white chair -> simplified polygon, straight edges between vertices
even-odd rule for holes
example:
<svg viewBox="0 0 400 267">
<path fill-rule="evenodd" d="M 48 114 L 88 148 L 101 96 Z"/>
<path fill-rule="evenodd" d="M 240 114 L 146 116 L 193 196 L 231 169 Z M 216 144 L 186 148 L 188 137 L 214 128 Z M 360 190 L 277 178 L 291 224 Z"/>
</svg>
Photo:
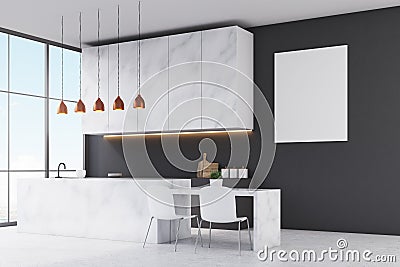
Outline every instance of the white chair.
<svg viewBox="0 0 400 267">
<path fill-rule="evenodd" d="M 238 222 L 238 238 L 239 256 L 241 253 L 241 222 L 247 221 L 247 225 L 250 243 L 250 249 L 253 250 L 250 229 L 249 225 L 249 221 L 247 217 L 237 217 L 236 212 L 236 208 L 235 195 L 232 193 L 230 188 L 224 187 L 218 187 L 210 186 L 201 189 L 199 194 L 200 198 L 200 210 L 201 218 L 199 228 L 201 228 L 202 221 L 208 221 L 210 226 L 209 229 L 209 249 L 211 245 L 211 235 L 212 223 L 229 223 Z M 196 236 L 195 252 L 197 248 L 198 236 L 201 240 L 201 234 L 200 231 L 197 237 Z"/>
<path fill-rule="evenodd" d="M 186 216 L 182 215 L 178 215 L 175 213 L 175 209 L 173 195 L 168 187 L 164 186 L 153 186 L 148 188 L 147 189 L 147 196 L 148 202 L 151 218 L 143 245 L 143 249 L 145 246 L 150 229 L 153 219 L 164 220 L 170 220 L 168 221 L 178 220 L 178 225 L 176 235 L 175 245 L 174 249 L 176 253 L 176 251 L 181 220 L 188 219 L 196 218 L 198 226 L 200 232 L 200 227 L 199 220 L 197 215 L 190 215 Z"/>
</svg>

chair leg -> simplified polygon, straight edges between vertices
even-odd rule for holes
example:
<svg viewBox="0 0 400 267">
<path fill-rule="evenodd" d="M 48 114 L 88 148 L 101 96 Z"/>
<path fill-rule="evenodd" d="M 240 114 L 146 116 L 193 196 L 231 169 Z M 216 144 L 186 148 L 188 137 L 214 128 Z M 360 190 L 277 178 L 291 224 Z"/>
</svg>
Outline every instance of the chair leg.
<svg viewBox="0 0 400 267">
<path fill-rule="evenodd" d="M 172 237 L 171 239 L 172 231 L 172 220 L 169 220 L 169 244 L 173 243 L 172 242 Z"/>
<path fill-rule="evenodd" d="M 250 244 L 250 249 L 253 250 L 253 245 L 251 237 L 250 227 L 249 226 L 249 221 L 247 217 L 246 221 L 247 219 L 247 225 L 249 238 Z"/>
<path fill-rule="evenodd" d="M 238 243 L 239 251 L 239 255 L 241 255 L 241 223 L 239 220 L 238 227 Z"/>
<path fill-rule="evenodd" d="M 151 217 L 150 221 L 146 235 L 143 245 L 143 249 L 144 248 L 146 243 L 149 232 L 152 222 L 152 221 L 154 217 Z"/>
<path fill-rule="evenodd" d="M 199 222 L 199 220 L 197 216 L 198 231 L 196 238 L 195 245 L 195 254 L 197 251 L 197 246 L 199 237 L 200 235 L 200 237 L 202 240 L 201 236 L 201 223 L 202 221 Z M 201 244 L 202 242 L 202 241 L 201 239 Z"/>
<path fill-rule="evenodd" d="M 176 252 L 177 250 L 177 245 L 179 234 L 180 224 L 182 219 L 179 219 L 178 224 L 176 236 L 175 245 L 174 251 Z"/>
<path fill-rule="evenodd" d="M 200 220 L 200 235 L 201 243 L 201 247 L 203 247 L 203 241 L 201 233 L 201 229 L 203 220 Z"/>
<path fill-rule="evenodd" d="M 211 234 L 212 226 L 212 222 L 209 222 L 209 247 L 210 249 L 211 241 Z"/>
<path fill-rule="evenodd" d="M 201 231 L 201 227 L 202 221 L 201 219 L 199 223 L 199 217 L 197 217 L 198 231 L 198 235 L 200 236 L 201 246 L 202 248 L 203 246 L 203 241 Z"/>
</svg>

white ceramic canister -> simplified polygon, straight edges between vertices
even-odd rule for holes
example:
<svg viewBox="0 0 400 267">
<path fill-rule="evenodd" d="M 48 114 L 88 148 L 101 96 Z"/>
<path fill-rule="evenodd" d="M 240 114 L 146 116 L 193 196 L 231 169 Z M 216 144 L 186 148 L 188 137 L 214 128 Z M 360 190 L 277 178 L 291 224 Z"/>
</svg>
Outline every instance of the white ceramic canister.
<svg viewBox="0 0 400 267">
<path fill-rule="evenodd" d="M 248 178 L 248 169 L 246 168 L 241 168 L 238 170 L 238 174 L 239 178 Z"/>
<path fill-rule="evenodd" d="M 221 177 L 224 178 L 229 178 L 229 169 L 225 168 L 226 169 L 221 169 Z"/>
<path fill-rule="evenodd" d="M 238 169 L 234 168 L 230 168 L 229 171 L 229 177 L 232 178 L 238 178 Z"/>
</svg>

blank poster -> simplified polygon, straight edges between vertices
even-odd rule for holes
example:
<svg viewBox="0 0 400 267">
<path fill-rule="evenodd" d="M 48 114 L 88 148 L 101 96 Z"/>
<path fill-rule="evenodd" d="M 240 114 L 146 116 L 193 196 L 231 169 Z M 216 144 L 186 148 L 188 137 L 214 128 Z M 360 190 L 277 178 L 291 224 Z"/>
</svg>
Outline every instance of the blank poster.
<svg viewBox="0 0 400 267">
<path fill-rule="evenodd" d="M 315 142 L 348 141 L 348 103 L 347 98 L 348 76 L 347 64 L 348 54 L 348 45 L 330 47 L 287 52 L 275 53 L 275 132 L 275 143 L 304 142 Z"/>
</svg>

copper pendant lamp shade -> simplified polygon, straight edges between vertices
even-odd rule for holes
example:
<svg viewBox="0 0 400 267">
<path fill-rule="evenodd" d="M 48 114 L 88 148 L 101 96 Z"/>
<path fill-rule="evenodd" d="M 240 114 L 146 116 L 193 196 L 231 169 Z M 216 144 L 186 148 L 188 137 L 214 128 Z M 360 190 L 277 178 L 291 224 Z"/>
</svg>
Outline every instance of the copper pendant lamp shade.
<svg viewBox="0 0 400 267">
<path fill-rule="evenodd" d="M 86 112 L 86 108 L 82 100 L 80 98 L 75 108 L 75 112 L 78 113 L 84 113 Z"/>
<path fill-rule="evenodd" d="M 98 98 L 95 103 L 93 107 L 93 111 L 100 112 L 104 112 L 105 108 L 104 110 L 104 104 L 100 98 Z"/>
<path fill-rule="evenodd" d="M 133 107 L 136 109 L 144 109 L 145 107 L 145 102 L 143 98 L 140 93 L 141 85 L 141 38 L 141 9 L 140 7 L 141 3 L 139 0 L 138 5 L 138 31 L 139 35 L 138 46 L 138 79 L 137 77 L 138 85 L 137 83 L 138 90 L 138 94 L 134 101 L 134 103 Z"/>
<path fill-rule="evenodd" d="M 98 29 L 97 36 L 98 38 L 97 55 L 98 60 L 97 61 L 98 87 L 98 98 L 95 103 L 93 107 L 93 111 L 98 112 L 103 112 L 105 111 L 104 106 L 104 104 L 100 98 L 100 47 L 100 43 L 99 39 L 100 35 L 100 9 L 98 9 Z"/>
<path fill-rule="evenodd" d="M 80 82 L 80 96 L 79 100 L 76 105 L 74 110 L 76 114 L 77 113 L 86 113 L 86 109 L 85 105 L 81 99 L 82 93 L 82 85 L 81 87 L 82 81 L 82 53 L 80 53 L 80 67 L 79 65 L 80 73 L 80 78 L 79 76 Z M 82 15 L 80 12 L 79 19 L 79 39 L 80 49 L 82 49 L 82 37 L 81 39 L 82 33 Z"/>
<path fill-rule="evenodd" d="M 61 101 L 61 102 L 57 110 L 57 114 L 68 114 L 68 110 L 66 105 L 65 105 L 64 101 Z"/>
<path fill-rule="evenodd" d="M 64 74 L 63 76 L 64 72 L 64 49 L 62 46 L 61 53 L 61 100 L 60 104 L 57 109 L 57 114 L 68 114 L 68 110 L 66 105 L 63 100 L 64 98 Z M 61 42 L 63 45 L 64 31 L 64 24 L 63 17 L 62 15 L 61 22 Z"/>
<path fill-rule="evenodd" d="M 119 4 L 118 7 L 118 15 L 117 13 L 118 21 L 118 44 L 117 49 L 118 47 L 117 56 L 117 63 L 118 67 L 117 78 L 117 85 L 118 95 L 113 104 L 113 110 L 124 110 L 124 103 L 120 96 L 120 47 L 119 43 L 120 33 L 120 19 Z"/>
<path fill-rule="evenodd" d="M 113 106 L 113 110 L 124 110 L 124 103 L 120 96 L 118 96 L 115 100 Z"/>
<path fill-rule="evenodd" d="M 144 109 L 145 107 L 145 102 L 141 95 L 139 94 L 138 94 L 134 101 L 134 108 L 137 109 Z"/>
</svg>

